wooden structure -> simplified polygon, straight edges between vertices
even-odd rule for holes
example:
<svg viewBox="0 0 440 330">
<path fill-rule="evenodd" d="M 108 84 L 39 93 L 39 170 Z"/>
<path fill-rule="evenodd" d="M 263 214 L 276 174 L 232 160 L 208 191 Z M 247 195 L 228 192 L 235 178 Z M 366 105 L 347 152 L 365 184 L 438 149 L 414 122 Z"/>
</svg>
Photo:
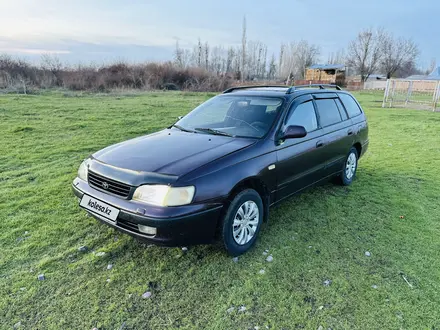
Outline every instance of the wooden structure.
<svg viewBox="0 0 440 330">
<path fill-rule="evenodd" d="M 331 84 L 344 85 L 345 83 L 345 72 L 346 70 L 344 65 L 338 64 L 331 64 L 321 65 L 317 64 L 313 65 L 306 69 L 305 74 L 305 79 L 303 80 L 310 81 L 318 81 Z"/>
</svg>

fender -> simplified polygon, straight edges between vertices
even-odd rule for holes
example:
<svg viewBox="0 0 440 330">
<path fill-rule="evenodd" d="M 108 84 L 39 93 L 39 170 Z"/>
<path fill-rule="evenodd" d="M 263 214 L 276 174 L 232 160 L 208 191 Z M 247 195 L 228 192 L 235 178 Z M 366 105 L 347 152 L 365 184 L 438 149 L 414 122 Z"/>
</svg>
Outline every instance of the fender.
<svg viewBox="0 0 440 330">
<path fill-rule="evenodd" d="M 273 168 L 276 162 L 276 153 L 272 152 L 240 162 L 230 166 L 224 167 L 191 180 L 196 188 L 195 196 L 193 202 L 196 203 L 204 202 L 208 200 L 220 199 L 224 200 L 232 193 L 235 188 L 247 180 L 255 179 L 261 181 L 267 188 L 268 194 L 276 189 L 276 168 Z M 179 184 L 182 182 L 179 179 Z"/>
</svg>

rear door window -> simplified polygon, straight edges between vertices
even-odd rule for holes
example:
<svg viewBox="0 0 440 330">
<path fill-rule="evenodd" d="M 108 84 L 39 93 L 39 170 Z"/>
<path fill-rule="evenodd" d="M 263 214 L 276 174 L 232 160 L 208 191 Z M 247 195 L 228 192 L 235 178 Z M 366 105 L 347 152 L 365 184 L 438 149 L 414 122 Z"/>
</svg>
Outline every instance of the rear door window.
<svg viewBox="0 0 440 330">
<path fill-rule="evenodd" d="M 342 118 L 338 108 L 334 100 L 335 99 L 319 99 L 315 100 L 317 107 L 317 109 L 321 126 L 324 127 L 332 125 L 341 122 Z"/>
<path fill-rule="evenodd" d="M 351 95 L 341 93 L 339 96 L 347 111 L 350 118 L 354 117 L 361 114 L 361 110 L 357 103 Z"/>
</svg>

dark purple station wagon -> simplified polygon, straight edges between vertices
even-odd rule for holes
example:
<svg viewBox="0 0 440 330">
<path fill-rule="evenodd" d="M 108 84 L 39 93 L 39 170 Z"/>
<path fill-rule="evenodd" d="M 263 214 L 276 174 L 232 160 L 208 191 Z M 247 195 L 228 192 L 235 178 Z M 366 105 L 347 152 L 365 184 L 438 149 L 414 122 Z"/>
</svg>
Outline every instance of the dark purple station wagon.
<svg viewBox="0 0 440 330">
<path fill-rule="evenodd" d="M 366 118 L 359 104 L 352 95 L 333 85 L 303 86 L 256 86 L 231 88 L 202 104 L 171 126 L 161 131 L 110 146 L 93 154 L 82 163 L 72 186 L 81 206 L 95 218 L 116 229 L 144 240 L 165 246 L 183 246 L 221 241 L 230 255 L 238 255 L 248 250 L 255 242 L 263 222 L 268 220 L 270 206 L 312 185 L 335 176 L 342 185 L 350 185 L 355 177 L 359 159 L 368 148 L 368 130 Z"/>
</svg>

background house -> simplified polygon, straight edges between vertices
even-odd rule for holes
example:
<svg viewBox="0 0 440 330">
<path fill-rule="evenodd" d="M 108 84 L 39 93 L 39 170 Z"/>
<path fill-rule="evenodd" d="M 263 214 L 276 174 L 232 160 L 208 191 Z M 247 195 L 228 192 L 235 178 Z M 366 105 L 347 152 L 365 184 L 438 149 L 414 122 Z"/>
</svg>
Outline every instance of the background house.
<svg viewBox="0 0 440 330">
<path fill-rule="evenodd" d="M 384 90 L 386 87 L 387 82 L 387 78 L 386 75 L 380 74 L 371 74 L 365 81 L 363 84 L 363 89 L 374 90 Z M 359 81 L 361 81 L 361 77 L 359 75 Z"/>
<path fill-rule="evenodd" d="M 411 80 L 439 80 L 440 82 L 440 67 L 438 67 L 432 71 L 429 75 L 413 75 L 406 78 L 406 79 Z"/>
<path fill-rule="evenodd" d="M 385 81 L 387 80 L 387 76 L 382 74 L 370 74 L 366 80 L 364 81 L 366 82 L 381 81 Z"/>
</svg>

